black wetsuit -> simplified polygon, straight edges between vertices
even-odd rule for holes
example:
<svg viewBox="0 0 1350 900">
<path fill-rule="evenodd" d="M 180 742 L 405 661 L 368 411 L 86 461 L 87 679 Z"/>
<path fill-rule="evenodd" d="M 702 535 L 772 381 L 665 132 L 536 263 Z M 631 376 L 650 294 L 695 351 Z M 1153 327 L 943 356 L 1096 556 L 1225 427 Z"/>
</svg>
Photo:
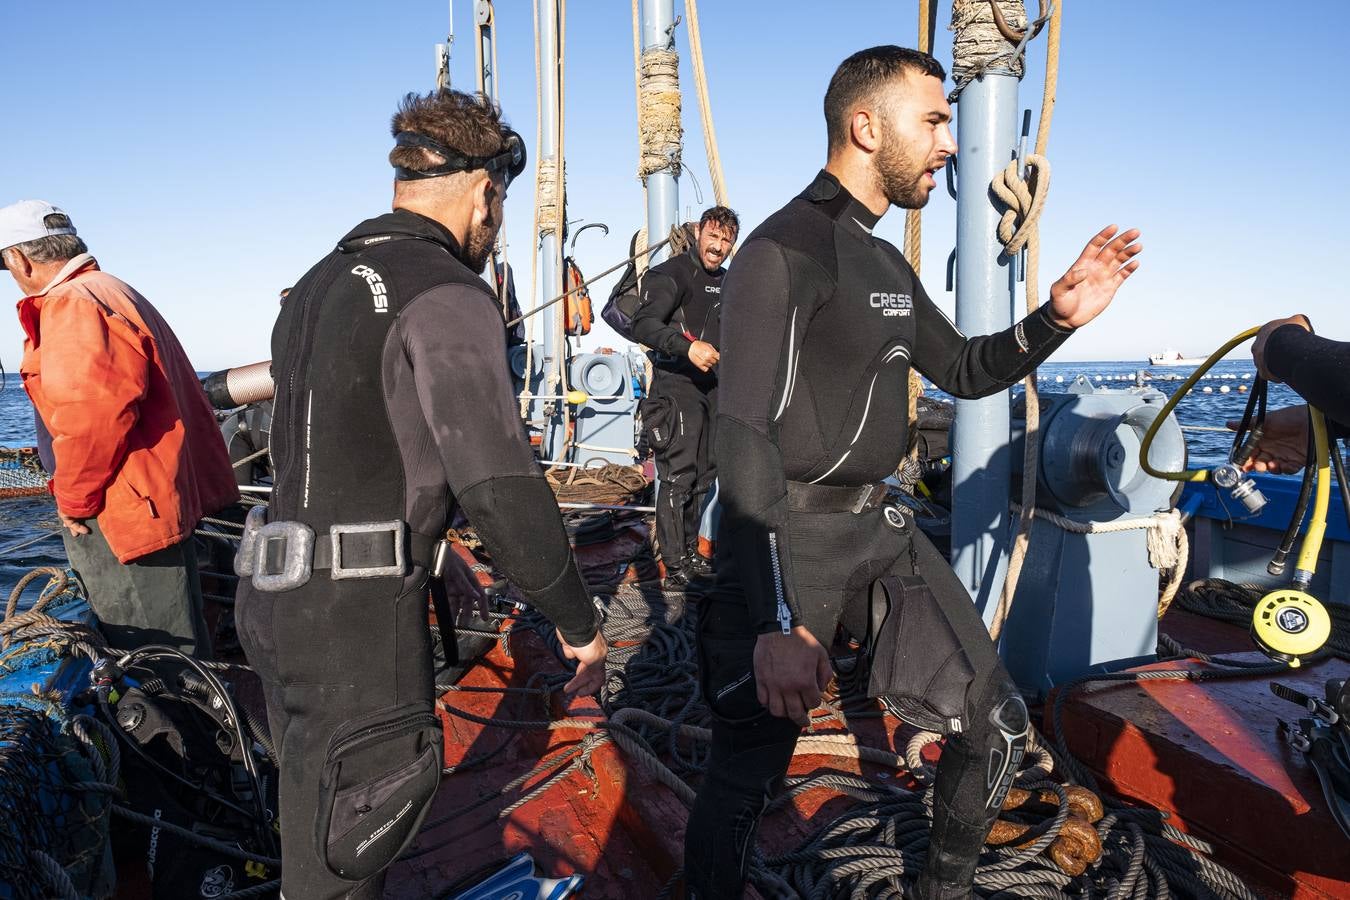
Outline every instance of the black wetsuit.
<svg viewBox="0 0 1350 900">
<path fill-rule="evenodd" d="M 702 686 L 715 715 L 712 758 L 687 828 L 687 881 L 698 900 L 740 897 L 750 843 L 767 794 L 775 790 L 790 760 L 800 728 L 790 720 L 773 717 L 757 700 L 751 657 L 758 635 L 802 624 L 827 648 L 840 622 L 860 640 L 868 633 L 873 585 L 881 585 L 895 606 L 878 643 L 873 673 L 890 673 L 881 689 L 912 721 L 949 735 L 938 771 L 926 896 L 967 896 L 976 858 L 1022 750 L 1028 717 L 966 590 L 908 515 L 877 502 L 876 483 L 894 472 L 906 448 L 908 371 L 911 363 L 941 388 L 958 397 L 979 397 L 1006 389 L 1046 358 L 1069 334 L 1039 311 L 1001 334 L 966 339 L 931 301 L 899 250 L 870 233 L 878 219 L 823 171 L 806 191 L 764 222 L 743 245 L 727 276 L 717 447 L 723 515 L 717 541 L 717 584 L 700 609 Z"/>
<path fill-rule="evenodd" d="M 651 391 L 654 402 L 668 404 L 669 444 L 655 452 L 659 485 L 656 518 L 656 540 L 668 572 L 678 569 L 696 553 L 702 504 L 716 477 L 713 452 L 718 380 L 716 371 L 702 372 L 688 360 L 688 351 L 695 339 L 719 346 L 721 283 L 726 270 L 706 271 L 693 248 L 652 268 L 643 279 L 642 302 L 632 324 L 633 335 L 653 351 L 654 376 Z"/>
<path fill-rule="evenodd" d="M 437 222 L 402 210 L 361 223 L 295 285 L 273 332 L 273 371 L 277 385 L 271 447 L 276 476 L 267 520 L 304 523 L 316 534 L 315 568 L 305 585 L 290 590 L 266 591 L 244 578 L 237 603 L 240 640 L 264 684 L 272 736 L 279 753 L 284 895 L 289 900 L 380 897 L 386 867 L 414 835 L 437 787 L 442 765 L 442 729 L 433 711 L 433 676 L 428 624 L 428 554 L 457 508 L 467 515 L 497 565 L 562 631 L 569 644 L 585 645 L 596 632 L 596 615 L 570 549 L 555 502 L 522 432 L 505 353 L 506 341 L 500 307 L 487 285 L 461 262 L 455 238 Z M 340 578 L 322 549 L 331 543 L 329 526 L 392 522 L 390 529 L 351 533 L 342 539 L 341 564 L 371 567 L 394 563 L 395 530 L 403 534 L 406 563 L 386 575 Z"/>
<path fill-rule="evenodd" d="M 1340 437 L 1350 436 L 1350 343 L 1331 340 L 1311 333 L 1297 325 L 1291 324 L 1277 329 L 1270 335 L 1265 348 L 1265 363 L 1269 371 L 1325 414 L 1333 434 Z"/>
</svg>

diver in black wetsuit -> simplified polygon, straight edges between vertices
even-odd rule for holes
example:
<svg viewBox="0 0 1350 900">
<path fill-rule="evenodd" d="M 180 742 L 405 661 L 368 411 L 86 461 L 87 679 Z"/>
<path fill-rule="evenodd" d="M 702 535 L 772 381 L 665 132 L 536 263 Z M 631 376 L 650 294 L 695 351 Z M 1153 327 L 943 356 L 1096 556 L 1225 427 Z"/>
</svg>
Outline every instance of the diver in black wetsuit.
<svg viewBox="0 0 1350 900">
<path fill-rule="evenodd" d="M 678 587 L 694 576 L 708 574 L 708 562 L 698 552 L 698 531 L 703 502 L 716 477 L 712 452 L 718 378 L 715 368 L 719 360 L 719 331 L 723 264 L 735 242 L 740 224 L 734 211 L 720 206 L 707 209 L 700 218 L 696 242 L 689 250 L 652 268 L 643 279 L 642 302 L 632 324 L 633 335 L 652 350 L 654 372 L 651 393 L 654 403 L 664 404 L 668 441 L 654 450 L 659 484 L 656 517 L 656 541 L 667 572 L 667 583 Z"/>
<path fill-rule="evenodd" d="M 498 566 L 556 626 L 566 654 L 579 662 L 567 692 L 592 694 L 603 681 L 606 650 L 592 602 L 571 552 L 554 498 L 522 432 L 507 362 L 504 323 L 495 295 L 480 277 L 499 226 L 506 185 L 524 168 L 524 145 L 482 98 L 445 91 L 406 98 L 394 118 L 395 210 L 360 224 L 295 285 L 274 329 L 272 369 L 277 384 L 271 446 L 276 481 L 262 532 L 251 522 L 242 545 L 238 622 L 241 642 L 263 683 L 272 737 L 279 754 L 283 896 L 290 900 L 372 900 L 381 896 L 385 869 L 414 837 L 437 788 L 443 763 L 441 726 L 433 710 L 433 674 L 427 615 L 429 574 L 453 512 L 464 511 Z M 451 571 L 461 605 L 474 600 L 472 579 Z"/>
<path fill-rule="evenodd" d="M 890 46 L 858 52 L 840 65 L 824 99 L 830 146 L 828 164 L 803 193 L 763 223 L 746 241 L 726 278 L 717 450 L 722 511 L 715 586 L 700 608 L 701 679 L 714 719 L 712 756 L 686 831 L 686 881 L 691 899 L 739 898 L 758 818 L 789 764 L 794 744 L 832 674 L 827 651 L 839 623 L 871 649 L 869 693 L 885 696 L 913 722 L 948 736 L 937 774 L 929 860 L 912 896 L 934 898 L 969 897 L 978 854 L 1022 754 L 1030 719 L 966 590 L 905 512 L 884 504 L 882 479 L 894 472 L 906 448 L 907 374 L 911 364 L 947 392 L 967 399 L 1006 390 L 1109 304 L 1119 286 L 1137 266 L 1138 232 L 1106 228 L 1093 238 L 1069 272 L 1053 285 L 1049 303 L 1000 334 L 968 339 L 935 307 L 902 254 L 872 233 L 888 206 L 922 207 L 935 184 L 933 175 L 955 151 L 940 65 L 928 55 Z"/>
</svg>

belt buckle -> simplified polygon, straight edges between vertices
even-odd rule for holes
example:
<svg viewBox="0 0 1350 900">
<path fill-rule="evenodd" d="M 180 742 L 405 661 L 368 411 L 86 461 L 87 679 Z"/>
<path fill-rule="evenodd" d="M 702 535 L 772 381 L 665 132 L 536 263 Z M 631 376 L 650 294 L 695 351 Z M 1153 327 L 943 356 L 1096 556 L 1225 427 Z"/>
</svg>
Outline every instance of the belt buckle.
<svg viewBox="0 0 1350 900">
<path fill-rule="evenodd" d="M 400 520 L 382 522 L 347 524 L 335 524 L 329 527 L 332 563 L 330 571 L 332 580 L 402 576 L 406 574 L 406 557 L 404 523 Z M 394 539 L 394 563 L 384 566 L 343 566 L 341 552 L 342 536 L 350 534 L 373 534 L 391 532 Z"/>
<path fill-rule="evenodd" d="M 315 537 L 313 530 L 303 523 L 283 520 L 271 522 L 257 529 L 252 562 L 252 584 L 255 589 L 266 592 L 278 592 L 296 589 L 307 583 L 312 573 L 313 548 Z M 272 548 L 278 541 L 281 545 L 281 564 L 279 571 L 272 571 L 269 562 Z"/>
<path fill-rule="evenodd" d="M 877 498 L 878 491 L 880 486 L 875 484 L 863 486 L 860 490 L 857 498 L 851 510 L 854 515 L 859 514 L 880 504 Z M 881 488 L 881 495 L 884 496 L 884 488 Z"/>
</svg>

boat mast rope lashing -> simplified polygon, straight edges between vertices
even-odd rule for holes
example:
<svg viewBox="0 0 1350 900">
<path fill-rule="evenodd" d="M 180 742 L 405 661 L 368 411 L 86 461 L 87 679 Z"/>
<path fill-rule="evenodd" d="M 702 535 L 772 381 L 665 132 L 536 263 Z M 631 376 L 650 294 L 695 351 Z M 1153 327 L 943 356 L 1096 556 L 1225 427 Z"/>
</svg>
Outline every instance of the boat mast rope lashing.
<svg viewBox="0 0 1350 900">
<path fill-rule="evenodd" d="M 679 84 L 679 56 L 674 49 L 653 48 L 641 52 L 638 62 L 638 113 L 639 147 L 638 177 L 645 183 L 648 175 L 668 170 L 677 179 L 682 171 L 681 151 L 683 131 L 681 121 L 681 96 Z"/>
<path fill-rule="evenodd" d="M 948 98 L 954 103 L 968 84 L 986 73 L 1006 74 L 1021 78 L 1024 73 L 1025 62 L 1022 51 L 1027 40 L 1027 15 L 1022 0 L 953 0 L 951 28 L 954 32 L 952 76 L 956 86 Z M 1021 42 L 1014 42 L 1005 36 L 1000 26 L 1000 19 L 1005 28 L 1017 28 L 1023 35 Z"/>
</svg>

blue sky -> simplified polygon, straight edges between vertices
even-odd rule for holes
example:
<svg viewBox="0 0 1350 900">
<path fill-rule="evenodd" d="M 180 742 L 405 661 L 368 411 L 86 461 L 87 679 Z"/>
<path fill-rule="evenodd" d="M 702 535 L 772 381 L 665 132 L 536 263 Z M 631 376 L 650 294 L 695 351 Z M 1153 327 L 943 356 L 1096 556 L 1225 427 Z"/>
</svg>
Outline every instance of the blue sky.
<svg viewBox="0 0 1350 900">
<path fill-rule="evenodd" d="M 66 208 L 106 268 L 138 287 L 169 319 L 199 370 L 267 359 L 278 289 L 293 282 L 357 221 L 387 209 L 390 195 L 388 118 L 402 93 L 434 86 L 433 45 L 447 33 L 446 0 L 205 3 L 17 4 L 7 10 L 0 74 L 9 108 L 0 151 L 0 203 L 40 196 Z M 1350 289 L 1332 267 L 1343 255 L 1350 184 L 1344 173 L 1350 106 L 1340 83 L 1342 1 L 1307 2 L 1292 19 L 1255 0 L 1115 3 L 1070 0 L 1066 4 L 1059 94 L 1050 146 L 1054 180 L 1043 224 L 1043 288 L 1065 268 L 1097 226 L 1114 221 L 1144 229 L 1144 264 L 1107 313 L 1070 341 L 1055 359 L 1136 359 L 1167 344 L 1193 354 L 1207 352 L 1240 329 L 1295 310 L 1310 313 L 1322 333 L 1350 339 Z M 816 2 L 704 0 L 700 11 L 713 108 L 731 200 L 748 230 L 801 189 L 824 159 L 820 99 L 834 66 L 852 51 L 878 43 L 914 44 L 917 8 L 913 2 Z M 568 9 L 566 141 L 570 219 L 610 224 L 610 237 L 587 231 L 577 247 L 582 268 L 596 273 L 624 256 L 629 235 L 643 220 L 641 187 L 635 177 L 636 137 L 629 3 L 573 0 Z M 534 151 L 535 95 L 531 4 L 523 0 L 498 0 L 502 107 Z M 681 209 L 694 213 L 712 202 L 684 33 L 680 27 L 688 176 L 680 180 Z M 954 241 L 954 203 L 940 190 L 925 213 L 923 260 L 927 290 L 950 312 L 941 269 Z M 522 284 L 528 280 L 532 178 L 525 177 L 508 200 L 508 242 Z M 453 82 L 473 86 L 472 1 L 456 0 Z M 22 338 L 13 315 L 0 316 L 0 357 L 14 369 Z M 1021 102 L 1038 106 L 1044 41 L 1034 43 Z M 936 55 L 950 68 L 949 1 L 940 5 Z M 903 215 L 893 210 L 878 231 L 900 245 Z M 18 291 L 4 278 L 0 299 L 18 300 Z"/>
</svg>

